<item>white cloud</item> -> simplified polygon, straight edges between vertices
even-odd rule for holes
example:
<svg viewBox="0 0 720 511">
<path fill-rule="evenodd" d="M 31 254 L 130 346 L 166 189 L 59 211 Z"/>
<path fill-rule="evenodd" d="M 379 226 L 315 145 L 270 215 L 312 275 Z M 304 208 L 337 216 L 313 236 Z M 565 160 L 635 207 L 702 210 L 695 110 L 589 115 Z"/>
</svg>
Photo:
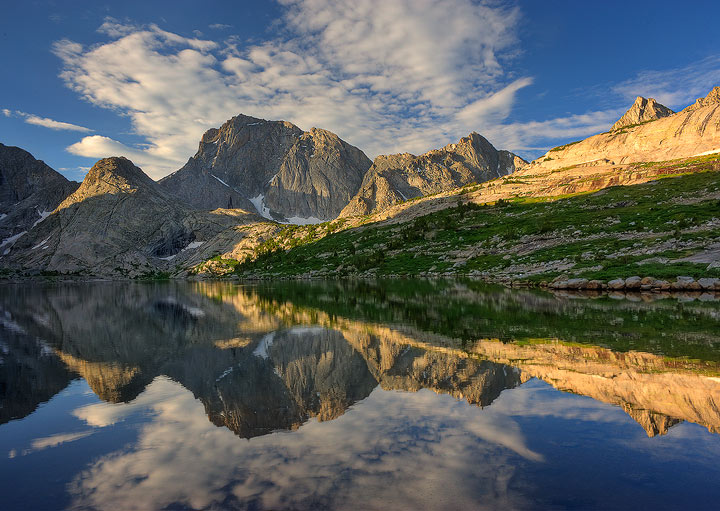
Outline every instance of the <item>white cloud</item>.
<svg viewBox="0 0 720 511">
<path fill-rule="evenodd" d="M 233 26 L 228 24 L 216 23 L 215 24 L 211 24 L 210 23 L 209 28 L 215 30 L 224 30 L 228 29 L 233 28 Z"/>
<path fill-rule="evenodd" d="M 720 55 L 708 57 L 683 67 L 663 70 L 645 70 L 638 73 L 636 77 L 625 81 L 613 87 L 614 91 L 622 95 L 630 103 L 636 96 L 653 97 L 661 103 L 676 110 L 680 110 L 692 103 L 699 97 L 704 97 L 715 86 L 720 85 Z"/>
<path fill-rule="evenodd" d="M 154 171 L 151 175 L 156 178 L 178 169 L 177 164 L 175 160 L 158 155 L 159 152 L 157 148 L 153 147 L 141 149 L 129 147 L 119 142 L 108 137 L 97 135 L 85 137 L 80 141 L 66 148 L 70 153 L 81 156 L 92 158 L 102 158 L 112 156 L 124 156 L 130 159 L 137 165 L 144 169 Z"/>
<path fill-rule="evenodd" d="M 468 0 L 370 0 L 358 3 L 352 0 L 281 0 L 286 12 L 274 27 L 276 35 L 266 42 L 244 45 L 236 34 L 220 42 L 172 34 L 154 25 L 139 26 L 108 18 L 98 30 L 110 39 L 89 47 L 67 40 L 56 42 L 55 53 L 63 60 L 63 80 L 87 100 L 129 118 L 134 132 L 144 137 L 146 144 L 133 147 L 103 136 L 86 137 L 68 149 L 75 154 L 96 158 L 117 154 L 130 158 L 156 179 L 180 168 L 196 150 L 201 134 L 239 113 L 293 122 L 305 130 L 313 126 L 326 128 L 365 151 L 371 158 L 381 153 L 406 152 L 421 153 L 454 141 L 474 130 L 486 136 L 496 146 L 532 157 L 557 144 L 607 130 L 625 109 L 609 109 L 537 121 L 507 123 L 519 91 L 533 84 L 533 77 L 506 71 L 517 50 L 516 28 L 520 18 L 518 9 Z M 654 91 L 658 99 L 680 98 L 683 73 L 694 76 L 684 95 L 694 97 L 708 88 L 706 83 L 720 79 L 702 73 L 720 66 L 719 60 L 707 59 L 693 68 L 664 73 L 675 77 L 674 92 Z M 647 72 L 614 88 L 619 93 L 632 98 L 659 81 L 656 72 Z M 209 28 L 219 30 L 230 28 L 216 23 Z"/>
<path fill-rule="evenodd" d="M 532 84 L 532 78 L 526 77 L 515 81 L 499 91 L 468 104 L 457 112 L 456 119 L 469 123 L 473 123 L 478 119 L 487 119 L 491 117 L 495 117 L 500 121 L 506 118 L 510 112 L 515 93 L 519 90 Z"/>
<path fill-rule="evenodd" d="M 23 118 L 25 123 L 40 126 L 55 130 L 86 132 L 91 132 L 91 129 L 81 126 L 65 122 L 58 121 L 51 119 L 20 111 L 12 111 L 8 109 L 2 109 L 3 115 L 7 117 L 18 117 Z"/>
<path fill-rule="evenodd" d="M 132 148 L 105 137 L 88 137 L 70 147 L 73 153 L 94 157 L 108 156 L 105 150 L 122 151 L 156 178 L 177 169 L 195 152 L 201 133 L 239 113 L 292 121 L 306 130 L 316 125 L 333 131 L 371 155 L 399 151 L 422 152 L 447 143 L 507 116 L 518 90 L 532 83 L 530 79 L 510 77 L 503 69 L 503 58 L 512 56 L 516 46 L 515 28 L 519 15 L 518 10 L 484 5 L 470 0 L 367 1 L 358 5 L 350 0 L 283 1 L 287 10 L 278 33 L 290 35 L 242 48 L 233 36 L 223 44 L 169 33 L 155 26 L 141 27 L 107 19 L 98 30 L 111 40 L 89 48 L 67 40 L 55 44 L 55 53 L 63 60 L 65 82 L 90 102 L 128 116 L 136 133 L 146 137 L 147 147 Z"/>
<path fill-rule="evenodd" d="M 57 121 L 52 119 L 39 117 L 31 114 L 25 114 L 25 123 L 36 125 L 56 130 L 62 130 L 84 132 L 91 132 L 91 129 L 81 126 L 65 122 Z"/>
</svg>

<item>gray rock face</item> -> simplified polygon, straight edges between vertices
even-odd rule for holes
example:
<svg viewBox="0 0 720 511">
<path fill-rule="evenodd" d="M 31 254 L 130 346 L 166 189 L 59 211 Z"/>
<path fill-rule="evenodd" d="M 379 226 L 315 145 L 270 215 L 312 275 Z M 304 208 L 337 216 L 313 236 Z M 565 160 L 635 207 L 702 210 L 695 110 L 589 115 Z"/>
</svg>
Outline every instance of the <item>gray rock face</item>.
<svg viewBox="0 0 720 511">
<path fill-rule="evenodd" d="M 675 112 L 661 104 L 657 103 L 654 98 L 645 98 L 638 96 L 630 109 L 612 126 L 611 131 L 619 129 L 623 127 L 639 124 L 649 121 L 673 115 Z"/>
<path fill-rule="evenodd" d="M 378 156 L 363 180 L 361 188 L 341 213 L 341 217 L 363 215 L 384 209 L 400 201 L 440 192 L 475 182 L 479 183 L 509 174 L 528 162 L 507 151 L 498 151 L 483 137 L 474 132 L 454 144 L 450 144 L 439 150 L 433 150 L 419 156 L 415 156 L 408 153 Z"/>
<path fill-rule="evenodd" d="M 20 234 L 27 231 L 50 214 L 66 197 L 76 190 L 79 184 L 68 180 L 41 161 L 36 159 L 29 153 L 20 148 L 7 146 L 0 144 L 0 255 L 9 250 Z"/>
<path fill-rule="evenodd" d="M 328 220 L 336 217 L 352 196 L 356 193 L 371 162 L 362 151 L 348 144 L 331 132 L 314 128 L 307 133 L 287 121 L 271 121 L 240 115 L 229 120 L 218 129 L 211 129 L 203 135 L 198 151 L 183 168 L 159 181 L 164 188 L 198 209 L 237 208 L 256 210 L 265 217 L 280 220 L 289 219 L 303 224 L 303 219 Z"/>
<path fill-rule="evenodd" d="M 180 203 L 126 158 L 113 157 L 100 160 L 91 169 L 78 189 L 60 204 L 51 215 L 20 238 L 0 262 L 10 267 L 33 270 L 57 271 L 62 273 L 77 272 L 94 275 L 134 276 L 154 270 L 184 250 L 191 248 L 228 226 L 230 220 L 218 214 L 194 212 Z M 247 215 L 255 220 L 256 215 Z"/>
</svg>

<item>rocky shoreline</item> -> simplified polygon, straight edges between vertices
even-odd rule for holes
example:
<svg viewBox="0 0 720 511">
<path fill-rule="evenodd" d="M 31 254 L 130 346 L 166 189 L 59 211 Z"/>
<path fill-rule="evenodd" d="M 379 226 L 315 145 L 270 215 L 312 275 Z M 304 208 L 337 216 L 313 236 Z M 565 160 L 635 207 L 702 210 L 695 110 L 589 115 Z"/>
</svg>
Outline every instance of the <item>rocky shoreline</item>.
<svg viewBox="0 0 720 511">
<path fill-rule="evenodd" d="M 671 281 L 650 277 L 631 276 L 625 279 L 619 278 L 608 281 L 592 280 L 581 278 L 559 278 L 549 283 L 540 283 L 541 287 L 547 287 L 551 289 L 566 290 L 582 290 L 641 291 L 659 292 L 674 291 L 693 291 L 697 292 L 708 291 L 720 291 L 720 278 L 700 278 L 696 280 L 689 276 L 678 276 L 675 281 Z"/>
</svg>

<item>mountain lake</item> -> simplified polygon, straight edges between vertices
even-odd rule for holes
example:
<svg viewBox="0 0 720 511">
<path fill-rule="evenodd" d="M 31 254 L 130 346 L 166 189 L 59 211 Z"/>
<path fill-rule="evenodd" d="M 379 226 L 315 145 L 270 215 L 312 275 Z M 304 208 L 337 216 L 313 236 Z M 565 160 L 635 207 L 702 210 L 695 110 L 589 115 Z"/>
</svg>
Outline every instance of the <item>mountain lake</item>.
<svg viewBox="0 0 720 511">
<path fill-rule="evenodd" d="M 2 510 L 357 509 L 718 509 L 720 494 L 720 294 L 558 293 L 493 286 L 468 279 L 440 280 L 398 279 L 392 280 L 296 281 L 248 283 L 208 281 L 3 283 L 0 287 L 0 473 Z"/>
</svg>

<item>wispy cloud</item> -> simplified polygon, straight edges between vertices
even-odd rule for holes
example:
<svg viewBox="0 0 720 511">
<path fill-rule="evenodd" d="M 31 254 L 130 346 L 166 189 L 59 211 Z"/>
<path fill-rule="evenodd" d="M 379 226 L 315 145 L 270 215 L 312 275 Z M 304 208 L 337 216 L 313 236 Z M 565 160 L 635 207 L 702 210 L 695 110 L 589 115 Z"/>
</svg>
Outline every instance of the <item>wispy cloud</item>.
<svg viewBox="0 0 720 511">
<path fill-rule="evenodd" d="M 694 102 L 699 97 L 703 97 L 715 86 L 720 85 L 720 55 L 713 55 L 683 67 L 661 70 L 646 70 L 639 72 L 636 76 L 613 87 L 614 91 L 630 101 L 639 95 L 646 97 L 653 97 L 661 103 L 674 109 L 679 110 Z"/>
<path fill-rule="evenodd" d="M 9 458 L 14 458 L 19 455 L 24 456 L 43 450 L 56 447 L 64 444 L 85 438 L 93 434 L 94 430 L 89 430 L 71 433 L 62 433 L 36 439 L 32 440 L 30 448 L 24 449 L 20 452 L 16 449 L 11 450 L 9 453 Z"/>
<path fill-rule="evenodd" d="M 7 117 L 18 117 L 24 119 L 24 122 L 30 124 L 44 127 L 55 130 L 71 131 L 75 131 L 88 133 L 94 130 L 81 126 L 65 122 L 58 121 L 51 119 L 20 111 L 14 111 L 7 109 L 1 109 L 3 115 Z"/>
<path fill-rule="evenodd" d="M 142 27 L 109 19 L 99 29 L 110 41 L 89 47 L 65 40 L 55 44 L 55 53 L 63 60 L 65 82 L 92 103 L 130 117 L 134 132 L 145 137 L 148 146 L 132 149 L 106 137 L 93 136 L 70 147 L 73 153 L 91 157 L 108 156 L 107 150 L 122 151 L 157 178 L 179 168 L 194 151 L 202 132 L 241 112 L 271 119 L 286 119 L 306 129 L 316 125 L 329 129 L 372 155 L 398 151 L 424 152 L 506 118 L 518 91 L 532 81 L 506 72 L 504 64 L 517 50 L 515 27 L 519 17 L 518 9 L 480 4 L 471 0 L 373 0 L 359 4 L 350 0 L 283 0 L 286 11 L 276 38 L 260 44 L 241 46 L 235 36 L 221 43 L 169 33 L 154 25 Z"/>
<path fill-rule="evenodd" d="M 234 26 L 227 24 L 217 23 L 215 24 L 211 24 L 210 23 L 209 28 L 215 30 L 224 30 L 232 28 Z"/>
<path fill-rule="evenodd" d="M 143 146 L 131 146 L 103 135 L 88 136 L 67 149 L 73 153 L 94 159 L 116 154 L 127 156 L 156 179 L 178 169 L 195 152 L 201 133 L 239 113 L 293 122 L 305 130 L 315 126 L 330 129 L 371 156 L 402 151 L 421 153 L 478 130 L 495 145 L 533 158 L 553 145 L 607 130 L 638 94 L 652 96 L 674 108 L 691 102 L 720 80 L 720 58 L 709 58 L 682 69 L 643 72 L 613 88 L 623 99 L 618 109 L 592 110 L 556 118 L 507 123 L 520 91 L 533 85 L 533 77 L 511 68 L 518 50 L 516 31 L 521 15 L 518 9 L 497 2 L 481 3 L 474 0 L 369 0 L 360 3 L 349 0 L 281 0 L 285 14 L 274 26 L 276 35 L 263 43 L 244 44 L 236 34 L 221 40 L 181 36 L 153 25 L 145 26 L 108 18 L 97 30 L 108 39 L 90 47 L 66 40 L 57 42 L 53 51 L 63 60 L 63 80 L 86 100 L 130 118 L 133 132 L 145 138 Z M 208 27 L 218 31 L 232 28 L 218 22 Z"/>
<path fill-rule="evenodd" d="M 601 111 L 595 111 L 563 117 L 554 118 L 543 121 L 532 121 L 520 123 L 496 124 L 488 127 L 485 133 L 489 138 L 505 141 L 503 147 L 516 153 L 532 158 L 538 156 L 560 140 L 577 140 L 606 131 L 623 113 L 625 109 L 610 109 Z"/>
<path fill-rule="evenodd" d="M 65 122 L 58 121 L 48 118 L 44 118 L 29 114 L 24 114 L 25 120 L 26 123 L 40 126 L 55 130 L 62 130 L 84 132 L 91 132 L 91 129 L 81 126 Z"/>
</svg>

